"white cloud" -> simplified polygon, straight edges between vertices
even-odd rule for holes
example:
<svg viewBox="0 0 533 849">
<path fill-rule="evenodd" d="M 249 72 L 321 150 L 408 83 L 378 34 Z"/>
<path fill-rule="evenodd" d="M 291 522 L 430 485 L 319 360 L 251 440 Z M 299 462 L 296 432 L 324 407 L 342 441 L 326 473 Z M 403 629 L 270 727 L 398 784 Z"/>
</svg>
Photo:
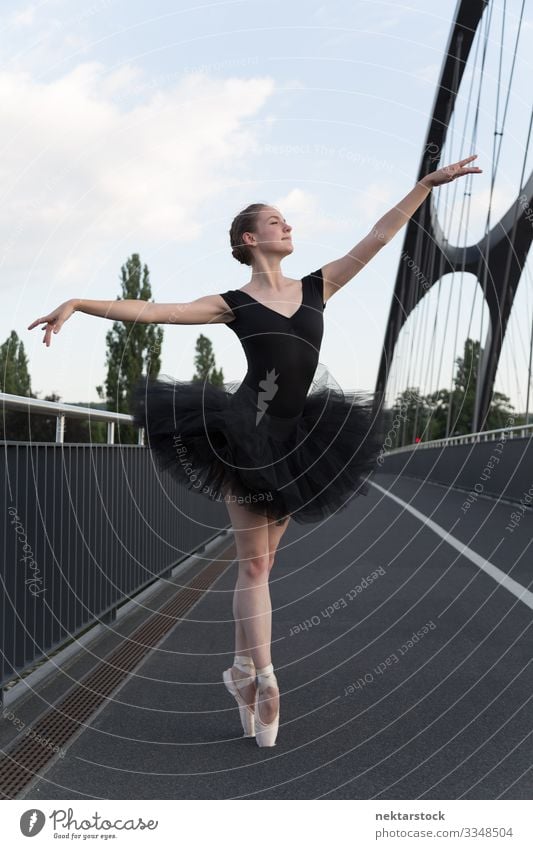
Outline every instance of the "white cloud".
<svg viewBox="0 0 533 849">
<path fill-rule="evenodd" d="M 36 8 L 35 4 L 31 4 L 22 9 L 11 16 L 11 22 L 16 26 L 30 26 L 34 23 L 35 17 L 35 12 Z"/>
<path fill-rule="evenodd" d="M 300 238 L 306 243 L 315 237 L 319 237 L 327 233 L 343 231 L 353 226 L 353 222 L 327 215 L 322 211 L 318 197 L 310 192 L 297 188 L 293 189 L 273 203 L 283 214 L 293 228 L 295 243 Z"/>
<path fill-rule="evenodd" d="M 376 216 L 380 217 L 388 211 L 399 199 L 397 196 L 397 188 L 391 185 L 393 180 L 387 181 L 374 181 L 365 186 L 361 191 L 362 197 L 357 200 L 358 207 L 363 206 L 365 220 L 372 225 Z M 407 187 L 404 192 L 406 195 L 410 188 Z"/>
<path fill-rule="evenodd" d="M 294 229 L 294 239 L 296 244 L 300 238 L 303 245 L 332 233 L 343 233 L 356 234 L 363 227 L 370 228 L 376 218 L 384 214 L 393 203 L 391 188 L 388 183 L 374 182 L 361 189 L 354 203 L 354 213 L 352 217 L 341 217 L 337 215 L 328 215 L 324 210 L 324 203 L 315 195 L 299 188 L 294 188 L 274 203 Z"/>
<path fill-rule="evenodd" d="M 23 72 L 0 72 L 0 96 L 3 106 L 0 122 L 4 151 L 0 167 L 5 194 L 0 219 L 7 241 L 2 262 L 4 269 L 20 270 L 21 249 L 28 268 L 37 258 L 59 278 L 87 271 L 87 265 L 113 244 L 132 234 L 146 241 L 186 241 L 195 237 L 201 228 L 200 208 L 239 176 L 242 159 L 254 153 L 261 127 L 246 121 L 257 114 L 273 93 L 274 83 L 270 77 L 215 79 L 204 73 L 190 73 L 168 89 L 148 92 L 142 102 L 130 106 L 131 90 L 142 85 L 143 73 L 132 64 L 110 73 L 102 63 L 88 61 L 53 82 L 42 83 Z"/>
</svg>

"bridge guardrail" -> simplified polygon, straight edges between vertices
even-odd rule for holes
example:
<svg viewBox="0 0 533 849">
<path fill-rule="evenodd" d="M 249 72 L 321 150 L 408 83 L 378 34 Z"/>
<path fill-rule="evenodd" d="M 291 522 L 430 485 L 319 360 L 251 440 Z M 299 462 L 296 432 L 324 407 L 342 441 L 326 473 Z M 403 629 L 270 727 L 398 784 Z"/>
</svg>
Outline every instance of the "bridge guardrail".
<svg viewBox="0 0 533 849">
<path fill-rule="evenodd" d="M 139 450 L 143 446 L 112 444 L 113 433 L 108 429 L 109 444 L 64 442 L 62 425 L 58 424 L 55 442 L 2 441 L 0 451 L 0 503 L 4 553 L 0 563 L 0 702 L 2 687 L 74 639 L 93 624 L 113 621 L 118 607 L 158 579 L 169 576 L 173 568 L 229 527 L 225 502 L 212 501 L 181 486 L 167 471 L 159 471 L 149 450 Z M 7 408 L 83 418 L 109 422 L 133 421 L 129 415 L 2 394 L 0 400 Z"/>
</svg>

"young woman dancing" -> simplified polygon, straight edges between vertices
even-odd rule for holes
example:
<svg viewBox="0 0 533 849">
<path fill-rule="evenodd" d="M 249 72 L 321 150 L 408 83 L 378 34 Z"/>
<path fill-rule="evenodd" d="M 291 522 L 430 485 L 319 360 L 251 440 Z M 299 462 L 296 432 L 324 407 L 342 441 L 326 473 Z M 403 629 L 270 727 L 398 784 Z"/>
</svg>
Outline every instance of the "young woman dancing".
<svg viewBox="0 0 533 849">
<path fill-rule="evenodd" d="M 299 523 L 318 521 L 347 506 L 351 499 L 368 491 L 367 481 L 381 449 L 380 422 L 373 400 L 347 399 L 326 369 L 314 380 L 323 332 L 323 311 L 329 299 L 354 277 L 401 228 L 425 200 L 432 188 L 470 173 L 482 173 L 478 167 L 467 167 L 474 155 L 425 176 L 396 206 L 389 210 L 351 251 L 299 280 L 284 277 L 280 262 L 293 252 L 292 229 L 277 208 L 262 203 L 250 205 L 236 216 L 229 231 L 233 257 L 252 268 L 251 279 L 242 289 L 204 296 L 187 303 L 165 304 L 133 300 L 99 301 L 73 298 L 29 326 L 28 330 L 43 323 L 45 346 L 75 311 L 119 321 L 179 324 L 225 323 L 238 335 L 247 359 L 248 371 L 235 392 L 215 385 L 167 379 L 142 379 L 134 390 L 132 412 L 136 424 L 146 430 L 149 445 L 161 467 L 169 470 L 181 484 L 214 500 L 225 500 L 233 530 L 239 566 L 233 604 L 235 624 L 235 654 L 233 666 L 222 674 L 224 683 L 237 702 L 245 737 L 255 737 L 258 746 L 274 746 L 279 728 L 279 690 L 271 656 L 272 612 L 269 589 L 269 576 L 279 544 L 292 516 Z"/>
</svg>

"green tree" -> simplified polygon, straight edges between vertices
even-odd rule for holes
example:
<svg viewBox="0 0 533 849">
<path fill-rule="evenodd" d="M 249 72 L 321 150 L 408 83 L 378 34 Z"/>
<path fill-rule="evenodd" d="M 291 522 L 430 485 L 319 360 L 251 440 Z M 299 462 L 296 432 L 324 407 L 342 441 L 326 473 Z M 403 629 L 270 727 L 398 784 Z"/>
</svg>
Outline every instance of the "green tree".
<svg viewBox="0 0 533 849">
<path fill-rule="evenodd" d="M 456 359 L 457 368 L 454 380 L 454 387 L 451 399 L 451 408 L 449 418 L 449 435 L 469 434 L 473 432 L 473 426 L 476 396 L 477 379 L 479 370 L 480 352 L 480 344 L 478 340 L 467 338 L 465 342 L 463 356 Z M 480 430 L 488 430 L 495 429 L 505 426 L 506 418 L 513 409 L 509 397 L 499 392 L 493 391 L 490 405 L 485 424 L 480 423 Z M 442 436 L 447 435 L 445 430 Z"/>
<path fill-rule="evenodd" d="M 471 433 L 475 407 L 477 378 L 480 354 L 480 344 L 475 340 L 468 338 L 465 342 L 463 356 L 456 358 L 456 369 L 450 407 L 450 393 L 448 389 L 441 388 L 423 397 L 419 396 L 418 389 L 413 387 L 407 389 L 399 395 L 390 411 L 390 422 L 389 427 L 395 435 L 391 438 L 395 446 L 413 444 L 418 436 L 422 442 Z M 490 430 L 506 427 L 511 411 L 517 424 L 523 423 L 525 417 L 515 413 L 508 396 L 502 393 L 493 391 L 489 411 L 482 430 Z"/>
<path fill-rule="evenodd" d="M 450 395 L 449 390 L 442 388 L 426 396 L 426 402 L 427 408 L 431 410 L 429 421 L 423 441 L 429 441 L 445 437 L 446 433 Z"/>
<path fill-rule="evenodd" d="M 427 440 L 426 431 L 430 417 L 430 413 L 427 403 L 427 399 L 420 395 L 419 387 L 409 387 L 398 395 L 389 413 L 388 431 L 390 439 L 393 443 L 393 447 L 397 447 L 415 442 L 417 438 Z"/>
<path fill-rule="evenodd" d="M 100 398 L 105 401 L 108 409 L 116 412 L 130 413 L 133 389 L 143 373 L 156 378 L 161 368 L 160 358 L 163 336 L 163 330 L 155 325 L 136 322 L 115 321 L 106 336 L 107 350 L 106 355 L 107 375 L 104 387 L 98 386 L 97 391 Z M 121 294 L 117 299 L 138 299 L 149 301 L 152 295 L 147 264 L 142 267 L 139 254 L 132 254 L 121 269 Z M 129 425 L 117 425 L 115 429 L 117 443 L 135 443 L 137 439 L 136 429 Z"/>
<path fill-rule="evenodd" d="M 24 343 L 19 338 L 16 331 L 12 330 L 9 337 L 0 348 L 0 386 L 2 392 L 23 396 L 31 397 L 31 380 L 28 367 L 28 360 L 25 352 Z"/>
<path fill-rule="evenodd" d="M 12 330 L 8 338 L 0 347 L 0 391 L 19 396 L 32 397 L 31 386 L 31 380 L 23 341 L 19 339 L 17 332 Z M 23 411 L 2 410 L 2 414 L 0 418 L 0 439 L 7 440 L 27 441 L 30 434 L 30 422 L 27 412 Z"/>
<path fill-rule="evenodd" d="M 0 348 L 0 391 L 22 397 L 39 398 L 39 393 L 32 393 L 28 361 L 23 344 L 16 332 L 12 331 L 5 343 Z M 55 442 L 56 434 L 56 417 L 52 414 L 44 414 L 36 412 L 5 410 L 0 418 L 0 439 L 14 441 Z M 106 437 L 105 424 L 75 419 L 67 419 L 65 426 L 65 442 L 104 442 Z M 61 400 L 59 395 L 52 393 L 40 400 L 56 403 Z"/>
<path fill-rule="evenodd" d="M 211 340 L 201 333 L 196 342 L 195 367 L 196 371 L 192 379 L 193 382 L 208 382 L 216 386 L 223 387 L 223 369 L 217 370 L 215 366 L 215 358 Z"/>
<path fill-rule="evenodd" d="M 525 423 L 525 416 L 517 414 L 514 407 L 510 402 L 509 397 L 502 393 L 494 391 L 492 396 L 489 416 L 484 430 L 498 429 L 508 426 L 509 417 L 511 413 L 515 419 L 515 426 Z"/>
</svg>

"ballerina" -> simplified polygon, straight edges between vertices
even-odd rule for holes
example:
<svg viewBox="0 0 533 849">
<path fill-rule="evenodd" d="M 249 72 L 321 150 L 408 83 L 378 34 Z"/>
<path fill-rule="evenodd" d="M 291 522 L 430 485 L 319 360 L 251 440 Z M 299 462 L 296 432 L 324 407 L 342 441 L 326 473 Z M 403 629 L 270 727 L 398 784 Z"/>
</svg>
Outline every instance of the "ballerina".
<svg viewBox="0 0 533 849">
<path fill-rule="evenodd" d="M 372 403 L 347 398 L 325 369 L 321 380 L 313 384 L 323 332 L 323 312 L 329 299 L 353 278 L 389 242 L 425 200 L 432 188 L 481 169 L 470 165 L 476 154 L 424 176 L 398 204 L 388 211 L 350 252 L 298 280 L 284 276 L 280 262 L 293 252 L 292 229 L 278 209 L 267 204 L 251 204 L 236 216 L 229 231 L 233 258 L 252 268 L 251 279 L 242 289 L 207 295 L 186 303 L 166 304 L 132 300 L 101 301 L 73 298 L 28 326 L 28 330 L 43 324 L 45 346 L 75 311 L 119 321 L 178 324 L 226 323 L 237 335 L 246 353 L 248 371 L 235 391 L 205 383 L 143 377 L 133 392 L 132 414 L 136 424 L 146 430 L 150 447 L 162 468 L 169 470 L 182 485 L 213 500 L 224 500 L 230 517 L 239 565 L 233 601 L 235 628 L 235 655 L 232 667 L 223 673 L 223 682 L 237 702 L 245 737 L 255 737 L 258 746 L 275 746 L 279 727 L 279 689 L 271 655 L 272 611 L 268 581 L 278 546 L 292 516 L 298 523 L 318 521 L 346 507 L 351 499 L 368 492 L 367 483 L 380 451 L 380 419 Z"/>
</svg>

